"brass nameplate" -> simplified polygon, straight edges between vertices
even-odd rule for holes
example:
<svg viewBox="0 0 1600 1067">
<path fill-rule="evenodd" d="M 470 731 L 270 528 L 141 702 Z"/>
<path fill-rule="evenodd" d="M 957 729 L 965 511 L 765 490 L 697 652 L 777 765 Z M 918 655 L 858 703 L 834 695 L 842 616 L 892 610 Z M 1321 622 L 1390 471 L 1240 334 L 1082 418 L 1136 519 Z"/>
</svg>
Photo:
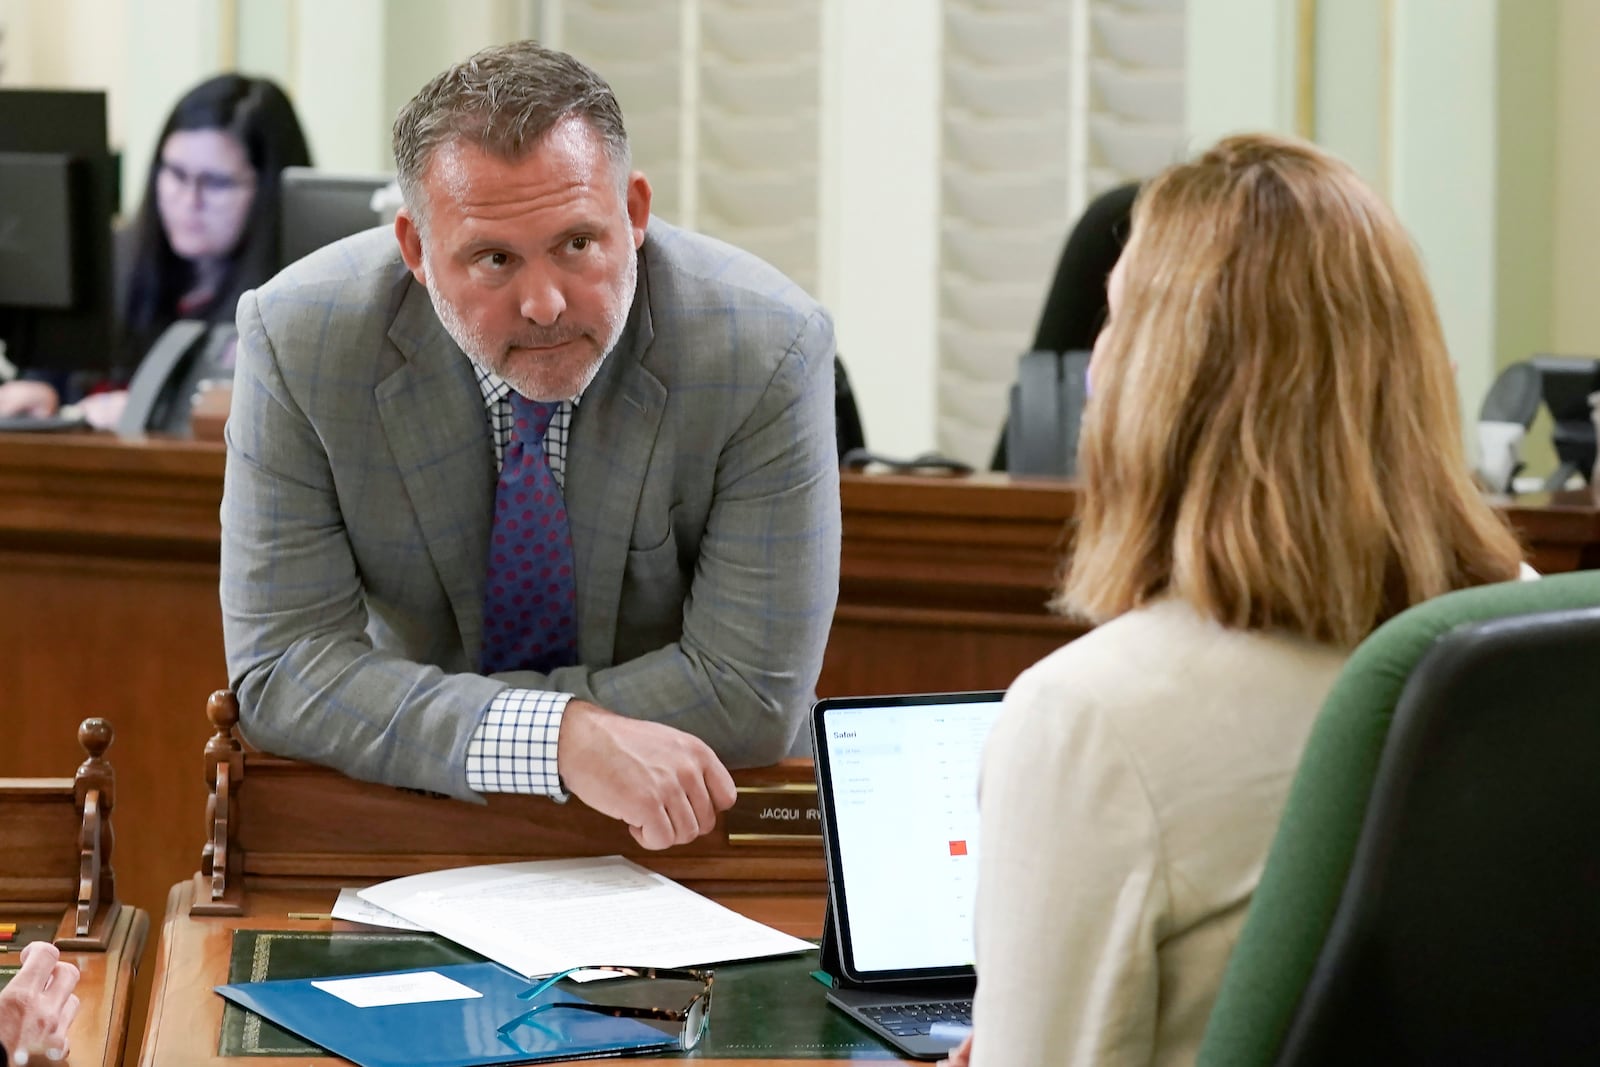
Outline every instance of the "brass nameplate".
<svg viewBox="0 0 1600 1067">
<path fill-rule="evenodd" d="M 728 842 L 732 844 L 786 844 L 821 843 L 821 818 L 815 784 L 790 783 L 781 785 L 738 787 L 735 805 L 724 815 Z"/>
</svg>

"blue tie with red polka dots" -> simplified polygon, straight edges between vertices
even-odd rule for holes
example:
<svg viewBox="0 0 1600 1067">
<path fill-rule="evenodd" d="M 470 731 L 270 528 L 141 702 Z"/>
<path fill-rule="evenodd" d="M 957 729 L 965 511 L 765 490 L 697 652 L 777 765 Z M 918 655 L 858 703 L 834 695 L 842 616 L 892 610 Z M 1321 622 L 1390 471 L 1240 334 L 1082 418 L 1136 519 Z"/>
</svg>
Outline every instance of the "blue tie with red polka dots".
<svg viewBox="0 0 1600 1067">
<path fill-rule="evenodd" d="M 514 425 L 503 455 L 490 540 L 484 600 L 482 674 L 525 669 L 544 672 L 576 662 L 576 618 L 573 549 L 564 499 L 546 457 L 542 441 L 558 404 L 530 401 L 513 391 L 510 395 Z"/>
</svg>

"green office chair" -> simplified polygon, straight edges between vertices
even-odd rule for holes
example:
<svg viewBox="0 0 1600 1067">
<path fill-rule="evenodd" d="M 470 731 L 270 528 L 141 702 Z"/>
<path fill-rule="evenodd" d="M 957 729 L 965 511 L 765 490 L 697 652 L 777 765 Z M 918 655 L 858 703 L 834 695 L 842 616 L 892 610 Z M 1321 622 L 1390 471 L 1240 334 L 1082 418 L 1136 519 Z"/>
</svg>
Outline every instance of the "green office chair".
<svg viewBox="0 0 1600 1067">
<path fill-rule="evenodd" d="M 1201 1067 L 1306 1067 L 1327 1064 L 1600 1064 L 1600 571 L 1464 590 L 1420 605 L 1389 621 L 1356 650 L 1325 702 L 1291 788 L 1282 822 L 1211 1016 L 1198 1061 Z"/>
</svg>

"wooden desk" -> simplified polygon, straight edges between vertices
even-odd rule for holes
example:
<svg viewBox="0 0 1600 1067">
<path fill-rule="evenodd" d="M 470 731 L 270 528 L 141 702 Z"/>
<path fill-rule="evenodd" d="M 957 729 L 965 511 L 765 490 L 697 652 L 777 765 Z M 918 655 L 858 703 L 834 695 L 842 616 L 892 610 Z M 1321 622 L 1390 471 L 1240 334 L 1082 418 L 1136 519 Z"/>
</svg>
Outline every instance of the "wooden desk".
<svg viewBox="0 0 1600 1067">
<path fill-rule="evenodd" d="M 1591 488 L 1550 493 L 1526 494 L 1512 499 L 1500 498 L 1495 501 L 1496 507 L 1504 513 L 1528 551 L 1528 563 L 1542 574 L 1562 573 L 1579 570 L 1600 569 L 1600 493 Z"/>
<path fill-rule="evenodd" d="M 840 595 L 818 688 L 821 695 L 1004 688 L 1025 668 L 1085 630 L 1047 609 L 1067 547 L 1068 524 L 1076 508 L 1077 490 L 1065 482 L 1011 480 L 1000 474 L 950 478 L 844 474 L 841 480 L 843 520 Z"/>
<path fill-rule="evenodd" d="M 322 885 L 252 891 L 244 916 L 190 916 L 196 884 L 190 880 L 174 886 L 168 899 L 154 971 L 155 986 L 140 1065 L 148 1067 L 309 1067 L 305 1057 L 252 1056 L 228 1059 L 217 1054 L 224 1002 L 212 988 L 227 981 L 233 931 L 240 929 L 327 931 L 372 929 L 338 920 L 290 921 L 288 913 L 326 912 L 339 886 L 365 883 L 334 879 Z M 822 929 L 821 899 L 802 900 L 788 896 L 734 894 L 719 897 L 722 902 L 749 916 L 798 936 L 816 938 Z M 696 1060 L 689 1062 L 714 1062 L 724 1067 L 832 1067 L 841 1060 Z M 628 1063 L 684 1063 L 683 1056 L 628 1058 Z M 349 1062 L 331 1056 L 314 1064 L 340 1065 Z M 873 1059 L 880 1063 L 906 1062 L 884 1056 Z"/>
<path fill-rule="evenodd" d="M 207 736 L 196 702 L 226 682 L 217 594 L 223 451 L 216 443 L 151 440 L 129 444 L 105 435 L 0 435 L 0 644 L 13 668 L 0 688 L 0 714 L 11 743 L 0 749 L 0 776 L 75 760 L 70 726 L 89 713 L 113 719 L 124 735 L 116 754 L 119 773 L 131 787 L 119 820 L 125 865 L 121 886 L 124 900 L 153 912 L 164 904 L 169 886 L 190 871 L 204 834 L 192 809 L 192 776 L 176 770 Z M 1082 631 L 1046 612 L 1076 497 L 1070 484 L 986 475 L 958 479 L 847 475 L 842 480 L 844 535 L 840 602 L 819 685 L 821 695 L 1005 687 L 1020 670 Z M 1600 566 L 1600 509 L 1589 493 L 1523 498 L 1503 506 L 1542 572 Z"/>
<path fill-rule="evenodd" d="M 149 914 L 141 909 L 123 908 L 113 924 L 105 951 L 62 951 L 61 959 L 77 965 L 82 975 L 75 991 L 80 1001 L 79 1011 L 69 1031 L 70 1052 L 69 1063 L 78 1067 L 116 1067 L 122 1061 L 125 1039 L 137 1028 L 131 1028 L 132 993 L 149 932 Z M 20 952 L 0 950 L 0 968 L 10 969 L 20 966 Z M 4 913 L 7 920 L 28 918 L 8 911 Z"/>
<path fill-rule="evenodd" d="M 141 1059 L 143 1067 L 217 1067 L 234 1062 L 217 1054 L 224 1004 L 211 987 L 227 981 L 235 929 L 358 930 L 362 926 L 330 920 L 290 921 L 289 912 L 328 912 L 341 886 L 361 886 L 389 877 L 454 866 L 553 857 L 620 854 L 795 936 L 818 937 L 821 931 L 826 890 L 820 839 L 792 829 L 798 823 L 778 819 L 778 835 L 749 836 L 764 829 L 749 818 L 777 802 L 815 803 L 810 761 L 789 761 L 774 767 L 735 773 L 741 799 L 712 832 L 687 845 L 654 854 L 638 847 L 620 825 L 573 799 L 563 806 L 535 797 L 494 796 L 483 806 L 355 781 L 328 769 L 240 750 L 233 728 L 238 714 L 231 697 L 217 697 L 206 708 L 216 735 L 205 745 L 205 794 L 195 773 L 189 804 L 212 828 L 196 876 L 173 887 L 167 902 Z M 248 1061 L 270 1067 L 304 1064 L 304 1059 L 250 1056 Z M 754 1067 L 759 1060 L 720 1061 Z"/>
<path fill-rule="evenodd" d="M 206 693 L 226 683 L 218 601 L 219 509 L 223 458 L 220 448 L 179 442 L 122 443 L 106 435 L 0 435 L 0 647 L 10 665 L 0 692 L 0 722 L 6 723 L 7 743 L 0 747 L 0 775 L 28 775 L 41 767 L 74 766 L 81 757 L 73 743 L 73 726 L 86 715 L 103 715 L 120 733 L 113 758 L 127 793 L 118 815 L 122 899 L 157 914 L 170 884 L 191 867 L 203 833 L 192 812 L 192 777 L 179 772 L 210 733 L 199 709 Z"/>
<path fill-rule="evenodd" d="M 85 756 L 71 777 L 0 777 L 0 920 L 16 924 L 16 941 L 0 945 L 0 966 L 8 975 L 21 965 L 21 951 L 30 941 L 49 940 L 81 971 L 76 993 L 81 1005 L 68 1033 L 72 1064 L 117 1067 L 129 1032 L 132 993 L 149 930 L 148 912 L 123 904 L 118 897 L 112 826 L 117 791 L 114 773 L 105 755 L 115 735 L 103 719 L 89 718 L 74 732 Z"/>
</svg>

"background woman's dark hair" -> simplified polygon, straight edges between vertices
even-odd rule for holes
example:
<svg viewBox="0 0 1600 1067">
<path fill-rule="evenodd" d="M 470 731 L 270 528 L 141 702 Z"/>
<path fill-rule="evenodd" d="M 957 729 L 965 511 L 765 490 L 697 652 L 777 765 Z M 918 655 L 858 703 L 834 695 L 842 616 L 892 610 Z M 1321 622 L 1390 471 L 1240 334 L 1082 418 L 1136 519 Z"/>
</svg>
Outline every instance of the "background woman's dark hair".
<svg viewBox="0 0 1600 1067">
<path fill-rule="evenodd" d="M 200 318 L 231 323 L 240 294 L 268 279 L 277 270 L 280 203 L 280 171 L 287 166 L 309 166 L 311 162 L 306 140 L 290 101 L 277 85 L 266 79 L 224 73 L 199 84 L 180 99 L 162 129 L 150 163 L 139 213 L 133 224 L 126 300 L 122 312 L 120 361 L 131 370 L 161 331 L 175 320 L 178 300 L 194 285 L 193 269 L 171 249 L 160 219 L 155 193 L 162 149 L 172 132 L 215 129 L 231 134 L 240 142 L 256 175 L 254 199 L 239 242 L 210 305 L 198 312 Z"/>
</svg>

